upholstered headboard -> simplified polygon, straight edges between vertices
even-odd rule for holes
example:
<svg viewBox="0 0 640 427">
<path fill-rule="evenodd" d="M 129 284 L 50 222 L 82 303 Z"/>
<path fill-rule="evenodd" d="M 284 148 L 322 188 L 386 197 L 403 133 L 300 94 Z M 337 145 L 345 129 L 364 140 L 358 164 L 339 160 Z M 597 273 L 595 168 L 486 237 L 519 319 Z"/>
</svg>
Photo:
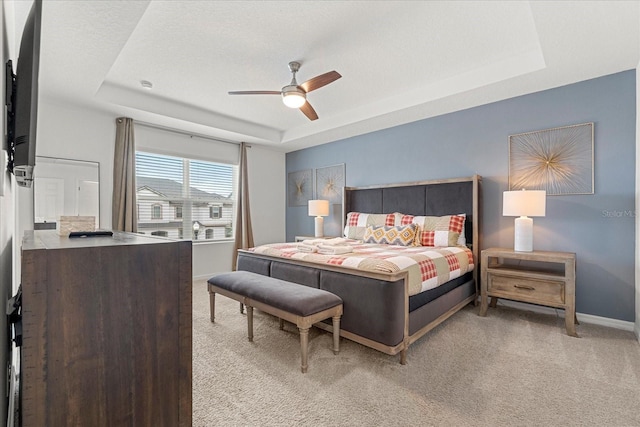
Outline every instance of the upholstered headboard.
<svg viewBox="0 0 640 427">
<path fill-rule="evenodd" d="M 438 216 L 466 213 L 465 234 L 467 244 L 471 245 L 474 255 L 478 255 L 478 251 L 480 247 L 480 213 L 480 190 L 481 176 L 475 175 L 468 178 L 445 179 L 387 185 L 360 187 L 344 187 L 343 217 L 343 229 L 346 216 L 349 212 L 380 213 L 384 214 L 398 212 L 409 215 L 422 216 Z"/>
</svg>

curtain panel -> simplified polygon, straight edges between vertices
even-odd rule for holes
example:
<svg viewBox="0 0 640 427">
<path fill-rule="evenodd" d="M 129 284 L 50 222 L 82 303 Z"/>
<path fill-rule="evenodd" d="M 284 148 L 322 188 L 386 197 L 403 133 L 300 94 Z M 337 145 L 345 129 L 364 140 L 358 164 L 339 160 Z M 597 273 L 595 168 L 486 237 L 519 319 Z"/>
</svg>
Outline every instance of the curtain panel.
<svg viewBox="0 0 640 427">
<path fill-rule="evenodd" d="M 237 266 L 237 258 L 238 250 L 253 247 L 254 243 L 251 221 L 248 184 L 247 147 L 249 146 L 243 141 L 240 146 L 240 158 L 238 190 L 238 195 L 236 209 L 235 240 L 232 263 L 232 270 L 235 271 Z"/>
<path fill-rule="evenodd" d="M 121 117 L 116 119 L 116 135 L 114 157 L 113 195 L 112 206 L 112 226 L 113 230 L 120 231 L 137 232 L 137 212 L 136 197 L 135 174 L 135 149 L 134 126 L 132 118 Z"/>
</svg>

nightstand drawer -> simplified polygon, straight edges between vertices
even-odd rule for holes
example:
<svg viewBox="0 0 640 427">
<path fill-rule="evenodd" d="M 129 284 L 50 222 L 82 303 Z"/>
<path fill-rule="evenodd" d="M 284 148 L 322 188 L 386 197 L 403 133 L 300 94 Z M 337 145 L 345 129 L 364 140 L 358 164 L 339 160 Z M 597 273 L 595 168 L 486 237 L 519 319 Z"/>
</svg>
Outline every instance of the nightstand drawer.
<svg viewBox="0 0 640 427">
<path fill-rule="evenodd" d="M 564 282 L 558 281 L 540 280 L 489 273 L 488 282 L 488 290 L 489 294 L 522 301 L 535 303 L 557 305 L 562 306 L 565 302 Z"/>
</svg>

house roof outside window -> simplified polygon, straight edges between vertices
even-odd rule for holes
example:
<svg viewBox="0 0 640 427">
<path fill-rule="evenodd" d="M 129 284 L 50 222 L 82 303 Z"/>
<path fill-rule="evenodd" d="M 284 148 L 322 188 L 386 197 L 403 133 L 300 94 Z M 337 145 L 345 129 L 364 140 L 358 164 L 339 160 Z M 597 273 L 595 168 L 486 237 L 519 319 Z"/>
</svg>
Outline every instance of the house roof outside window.
<svg viewBox="0 0 640 427">
<path fill-rule="evenodd" d="M 141 177 L 136 177 L 136 183 L 138 192 L 144 189 L 151 191 L 166 199 L 184 199 L 182 192 L 182 183 L 169 179 L 163 178 Z M 190 187 L 191 194 L 190 198 L 195 199 L 217 200 L 223 202 L 231 202 L 232 200 L 228 197 L 223 196 L 216 193 L 211 193 L 198 189 L 194 187 Z"/>
</svg>

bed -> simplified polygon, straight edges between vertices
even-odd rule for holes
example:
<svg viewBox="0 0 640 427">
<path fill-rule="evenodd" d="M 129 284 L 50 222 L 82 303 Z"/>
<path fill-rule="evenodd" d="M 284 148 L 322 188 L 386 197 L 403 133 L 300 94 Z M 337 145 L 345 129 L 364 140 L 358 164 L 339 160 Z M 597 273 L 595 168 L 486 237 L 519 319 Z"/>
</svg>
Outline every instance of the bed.
<svg viewBox="0 0 640 427">
<path fill-rule="evenodd" d="M 400 354 L 400 362 L 405 365 L 408 347 L 418 339 L 469 303 L 476 302 L 478 294 L 479 253 L 481 240 L 480 213 L 481 177 L 475 175 L 467 178 L 458 178 L 364 187 L 345 187 L 343 195 L 343 229 L 348 237 L 361 237 L 361 222 L 353 219 L 360 213 L 383 215 L 410 224 L 412 219 L 463 216 L 464 220 L 460 236 L 453 237 L 449 232 L 448 239 L 454 239 L 453 247 L 439 248 L 462 263 L 467 256 L 470 271 L 450 275 L 454 278 L 436 286 L 422 275 L 418 285 L 410 268 L 389 268 L 388 258 L 382 257 L 384 268 L 355 269 L 352 262 L 318 262 L 319 257 L 298 254 L 292 257 L 290 248 L 295 244 L 276 244 L 239 251 L 237 269 L 261 274 L 308 286 L 324 289 L 341 297 L 344 305 L 340 335 L 346 338 L 390 355 Z M 357 243 L 350 241 L 355 253 L 334 257 L 340 261 L 350 256 L 358 259 L 359 251 L 365 250 Z M 370 241 L 372 230 L 389 229 L 393 227 L 364 227 Z M 331 324 L 321 323 L 316 326 L 331 332 Z M 389 251 L 398 250 L 388 245 Z"/>
</svg>

